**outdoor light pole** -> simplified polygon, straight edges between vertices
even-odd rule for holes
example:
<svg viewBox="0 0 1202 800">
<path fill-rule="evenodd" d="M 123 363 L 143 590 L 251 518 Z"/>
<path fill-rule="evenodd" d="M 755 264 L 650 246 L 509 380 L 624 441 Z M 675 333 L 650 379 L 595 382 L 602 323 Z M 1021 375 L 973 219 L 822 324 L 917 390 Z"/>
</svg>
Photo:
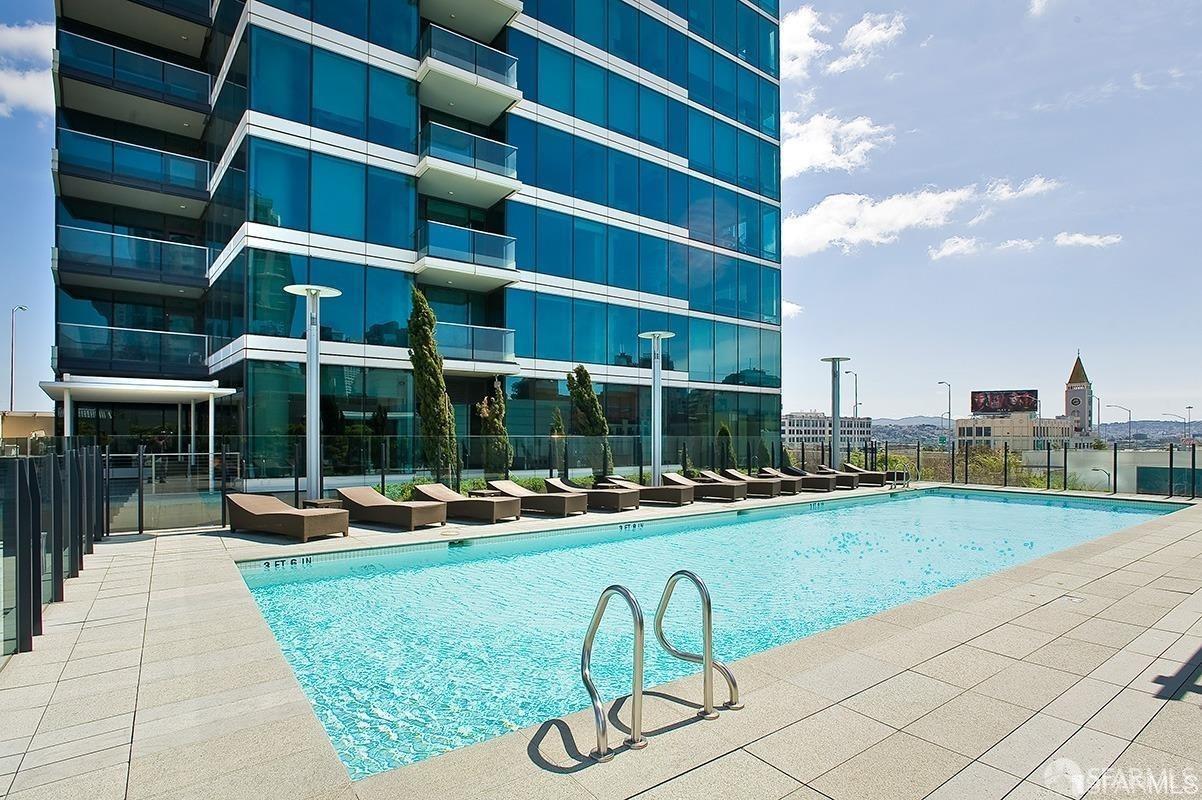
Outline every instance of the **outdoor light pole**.
<svg viewBox="0 0 1202 800">
<path fill-rule="evenodd" d="M 1114 404 L 1107 404 L 1106 408 L 1115 408 L 1126 411 L 1128 415 L 1128 437 L 1129 441 L 1133 446 L 1132 423 L 1132 410 L 1122 405 Z"/>
<path fill-rule="evenodd" d="M 840 364 L 851 359 L 848 357 L 827 357 L 820 360 L 831 364 L 831 393 L 832 399 L 831 428 L 831 448 L 830 465 L 839 465 L 838 458 L 841 451 L 840 389 Z"/>
<path fill-rule="evenodd" d="M 1186 406 L 1187 418 L 1187 439 L 1192 439 L 1192 412 L 1193 406 L 1191 405 Z"/>
<path fill-rule="evenodd" d="M 15 391 L 15 313 L 28 311 L 28 307 L 24 305 L 16 305 L 10 311 L 10 395 L 9 412 L 15 411 L 14 403 Z"/>
<path fill-rule="evenodd" d="M 853 418 L 858 419 L 859 415 L 858 386 L 858 372 L 851 370 L 845 370 L 843 374 L 851 374 L 853 377 Z"/>
<path fill-rule="evenodd" d="M 295 284 L 284 287 L 285 292 L 306 298 L 306 344 L 307 348 L 306 367 L 306 406 L 305 422 L 306 454 L 306 498 L 310 500 L 320 499 L 322 463 L 320 401 L 320 369 L 319 356 L 320 334 L 320 299 L 325 298 L 334 298 L 343 294 L 340 290 L 324 286 L 309 284 Z"/>
<path fill-rule="evenodd" d="M 662 481 L 663 447 L 663 420 L 662 355 L 662 341 L 675 335 L 670 331 L 649 331 L 638 334 L 639 338 L 650 340 L 651 344 L 652 382 L 651 395 L 651 456 L 652 464 L 651 474 L 652 486 L 659 487 Z"/>
<path fill-rule="evenodd" d="M 952 385 L 946 381 L 939 381 L 937 384 L 947 386 L 948 406 L 947 416 L 948 418 L 948 445 L 951 446 L 952 438 L 953 419 L 952 414 Z"/>
<path fill-rule="evenodd" d="M 1163 416 L 1171 417 L 1183 421 L 1183 430 L 1184 438 L 1188 439 L 1188 421 L 1187 417 L 1169 412 L 1165 412 Z"/>
</svg>

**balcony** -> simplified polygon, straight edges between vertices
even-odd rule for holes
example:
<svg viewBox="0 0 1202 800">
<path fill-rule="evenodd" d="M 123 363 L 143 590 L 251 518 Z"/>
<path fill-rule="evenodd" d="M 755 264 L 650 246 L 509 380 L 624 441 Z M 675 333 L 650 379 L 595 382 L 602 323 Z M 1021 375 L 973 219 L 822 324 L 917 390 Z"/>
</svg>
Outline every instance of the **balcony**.
<svg viewBox="0 0 1202 800">
<path fill-rule="evenodd" d="M 54 368 L 57 373 L 83 372 L 92 375 L 131 376 L 152 376 L 170 378 L 208 377 L 208 337 L 198 334 L 157 331 L 83 324 L 59 323 L 54 359 Z"/>
<path fill-rule="evenodd" d="M 76 20 L 101 29 L 110 31 L 193 57 L 200 57 L 206 41 L 210 19 L 210 0 L 55 0 L 59 17 Z"/>
<path fill-rule="evenodd" d="M 441 26 L 458 31 L 469 37 L 482 41 L 492 41 L 523 9 L 523 3 L 519 0 L 421 0 L 420 5 L 421 16 Z"/>
<path fill-rule="evenodd" d="M 473 374 L 483 371 L 489 374 L 517 372 L 517 366 L 515 354 L 514 335 L 513 329 L 497 328 L 442 322 L 437 322 L 435 336 L 440 353 L 444 359 L 444 370 L 450 374 Z M 454 362 L 475 362 L 461 364 Z"/>
<path fill-rule="evenodd" d="M 517 61 L 513 57 L 436 25 L 429 25 L 424 32 L 421 41 L 421 59 L 417 73 L 419 83 L 419 101 L 425 106 L 485 125 L 491 124 L 523 97 L 517 87 Z"/>
<path fill-rule="evenodd" d="M 60 225 L 57 229 L 57 242 L 53 259 L 56 282 L 74 285 L 91 286 L 176 296 L 199 297 L 207 287 L 208 249 L 199 246 Z"/>
<path fill-rule="evenodd" d="M 521 278 L 516 268 L 516 240 L 510 237 L 432 221 L 421 222 L 418 232 L 418 259 L 415 271 L 419 281 L 429 284 L 454 287 L 472 291 L 488 291 L 517 282 Z"/>
<path fill-rule="evenodd" d="M 517 180 L 517 151 L 514 147 L 435 123 L 428 123 L 423 127 L 419 141 L 420 159 L 417 170 L 419 193 L 447 199 L 481 208 L 488 208 L 519 190 L 522 184 Z"/>
<path fill-rule="evenodd" d="M 203 160 L 59 128 L 58 145 L 53 154 L 53 169 L 57 194 L 198 219 L 208 199 L 209 163 Z"/>
<path fill-rule="evenodd" d="M 60 32 L 54 64 L 55 89 L 61 106 L 138 125 L 196 138 L 201 137 L 209 107 L 210 76 L 204 73 L 67 32 Z"/>
</svg>

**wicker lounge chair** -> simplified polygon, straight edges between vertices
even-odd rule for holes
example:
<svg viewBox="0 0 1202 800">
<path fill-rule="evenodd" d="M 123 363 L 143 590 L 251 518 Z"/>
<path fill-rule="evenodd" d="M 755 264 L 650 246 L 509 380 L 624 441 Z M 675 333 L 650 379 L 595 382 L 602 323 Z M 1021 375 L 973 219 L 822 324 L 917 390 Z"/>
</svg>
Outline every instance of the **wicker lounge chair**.
<svg viewBox="0 0 1202 800">
<path fill-rule="evenodd" d="M 679 506 L 694 503 L 694 492 L 691 487 L 674 485 L 665 485 L 657 487 L 645 486 L 615 475 L 605 477 L 606 483 L 620 488 L 637 490 L 640 494 L 640 500 L 644 502 L 660 502 Z"/>
<path fill-rule="evenodd" d="M 755 477 L 763 479 L 775 479 L 781 481 L 781 490 L 782 494 L 797 494 L 801 492 L 803 488 L 803 481 L 801 477 L 789 476 L 770 467 L 761 467 Z"/>
<path fill-rule="evenodd" d="M 745 499 L 748 491 L 747 484 L 731 482 L 726 483 L 698 482 L 677 473 L 669 472 L 662 475 L 664 482 L 671 485 L 686 487 L 693 489 L 695 499 L 735 501 Z"/>
<path fill-rule="evenodd" d="M 609 488 L 588 489 L 558 478 L 545 478 L 544 483 L 548 492 L 575 494 L 582 493 L 587 495 L 589 509 L 619 511 L 639 508 L 640 493 L 635 489 Z"/>
<path fill-rule="evenodd" d="M 835 470 L 826 465 L 819 465 L 818 470 L 819 474 L 834 475 L 837 479 L 836 486 L 840 489 L 855 489 L 859 488 L 860 476 L 854 473 Z"/>
<path fill-rule="evenodd" d="M 811 490 L 828 492 L 833 491 L 837 488 L 837 475 L 819 475 L 794 467 L 785 467 L 780 470 L 781 474 L 802 479 L 802 488 Z"/>
<path fill-rule="evenodd" d="M 373 488 L 369 487 L 350 487 L 338 489 L 336 493 L 349 513 L 352 520 L 369 522 L 412 531 L 421 526 L 438 524 L 445 525 L 447 517 L 447 508 L 445 503 L 440 502 L 420 501 L 400 502 L 389 499 Z"/>
<path fill-rule="evenodd" d="M 870 485 L 883 486 L 888 482 L 889 478 L 886 472 L 869 470 L 859 467 L 849 463 L 844 463 L 842 467 L 843 471 L 859 475 L 861 484 Z"/>
<path fill-rule="evenodd" d="M 520 501 L 515 498 L 469 498 L 440 483 L 416 484 L 413 489 L 414 496 L 425 500 L 445 503 L 447 516 L 451 518 L 481 520 L 491 524 L 507 518 L 520 519 L 521 514 Z"/>
<path fill-rule="evenodd" d="M 574 513 L 586 513 L 588 497 L 583 493 L 541 493 L 530 490 L 511 480 L 491 480 L 486 483 L 492 489 L 510 497 L 519 499 L 522 512 L 530 511 L 556 515 L 566 517 Z"/>
<path fill-rule="evenodd" d="M 781 481 L 774 479 L 766 479 L 752 478 L 732 469 L 725 469 L 721 474 L 707 470 L 700 470 L 699 474 L 703 480 L 716 481 L 728 481 L 745 483 L 748 488 L 748 495 L 752 497 L 770 498 L 778 496 L 781 491 Z"/>
<path fill-rule="evenodd" d="M 336 509 L 296 509 L 273 496 L 237 493 L 226 495 L 231 532 L 246 531 L 277 534 L 299 539 L 304 542 L 316 537 L 336 535 L 349 536 L 349 516 L 347 511 Z"/>
</svg>

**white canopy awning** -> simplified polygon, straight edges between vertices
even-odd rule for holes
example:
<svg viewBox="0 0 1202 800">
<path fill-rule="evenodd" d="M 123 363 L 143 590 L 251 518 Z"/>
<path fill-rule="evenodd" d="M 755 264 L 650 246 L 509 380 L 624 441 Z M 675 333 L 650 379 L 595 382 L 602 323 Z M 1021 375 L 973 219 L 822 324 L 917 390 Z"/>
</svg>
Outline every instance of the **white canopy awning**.
<svg viewBox="0 0 1202 800">
<path fill-rule="evenodd" d="M 220 387 L 217 381 L 199 381 L 80 376 L 64 374 L 61 381 L 42 381 L 39 386 L 52 400 L 61 401 L 69 394 L 71 402 L 160 403 L 184 403 L 205 401 L 234 394 L 234 389 Z"/>
</svg>

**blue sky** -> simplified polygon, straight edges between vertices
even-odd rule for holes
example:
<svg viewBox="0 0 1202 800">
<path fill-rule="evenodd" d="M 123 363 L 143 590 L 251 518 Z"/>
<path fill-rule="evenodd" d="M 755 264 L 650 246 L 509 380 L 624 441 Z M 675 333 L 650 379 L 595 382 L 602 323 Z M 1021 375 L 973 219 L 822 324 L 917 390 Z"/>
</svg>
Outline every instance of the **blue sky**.
<svg viewBox="0 0 1202 800">
<path fill-rule="evenodd" d="M 1039 388 L 1054 409 L 1078 348 L 1103 402 L 1132 406 L 1137 417 L 1156 418 L 1202 400 L 1198 321 L 1202 276 L 1198 257 L 1199 179 L 1202 174 L 1202 5 L 1192 0 L 994 0 L 877 4 L 836 1 L 810 4 L 784 3 L 782 23 L 785 197 L 784 295 L 791 313 L 785 321 L 785 409 L 829 407 L 829 381 L 822 355 L 846 355 L 860 374 L 862 411 L 875 416 L 940 413 L 947 403 L 939 379 L 953 382 L 955 413 L 964 413 L 971 388 Z M 0 280 L 3 311 L 20 302 L 32 309 L 17 318 L 17 408 L 49 407 L 35 382 L 48 377 L 54 301 L 49 256 L 52 243 L 53 195 L 49 168 L 52 128 L 47 31 L 28 24 L 53 22 L 50 0 L 6 0 L 0 10 Z M 8 329 L 2 325 L 0 343 L 7 352 Z"/>
</svg>

